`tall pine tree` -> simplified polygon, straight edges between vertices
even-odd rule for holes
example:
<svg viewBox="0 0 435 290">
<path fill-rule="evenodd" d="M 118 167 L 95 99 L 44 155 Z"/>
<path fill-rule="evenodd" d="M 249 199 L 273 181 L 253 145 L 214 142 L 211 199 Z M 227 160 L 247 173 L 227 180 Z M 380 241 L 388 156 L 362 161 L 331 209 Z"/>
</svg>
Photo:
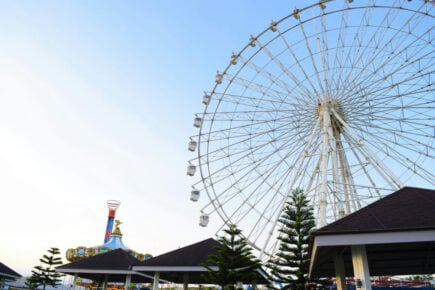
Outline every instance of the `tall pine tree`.
<svg viewBox="0 0 435 290">
<path fill-rule="evenodd" d="M 203 278 L 207 280 L 209 283 L 218 285 L 222 287 L 222 290 L 228 290 L 235 289 L 238 282 L 247 281 L 255 281 L 259 276 L 258 271 L 261 267 L 261 262 L 252 254 L 252 250 L 249 246 L 246 239 L 241 234 L 241 230 L 234 225 L 231 225 L 226 229 L 224 231 L 226 235 L 222 236 L 218 239 L 220 245 L 215 247 L 218 253 L 216 254 L 210 254 L 204 264 L 201 264 L 209 271 L 205 274 L 203 274 Z M 213 269 L 217 266 L 217 270 Z"/>
<path fill-rule="evenodd" d="M 60 285 L 61 281 L 60 277 L 64 275 L 55 271 L 54 267 L 57 265 L 61 265 L 62 261 L 60 256 L 60 252 L 58 248 L 53 247 L 46 251 L 51 255 L 44 254 L 42 258 L 40 259 L 41 265 L 35 266 L 31 276 L 27 280 L 26 285 L 31 289 L 35 289 L 42 285 L 42 290 L 45 290 L 46 286 L 58 287 Z"/>
<path fill-rule="evenodd" d="M 282 284 L 283 289 L 288 289 L 297 290 L 304 289 L 307 282 L 307 277 L 309 265 L 309 257 L 308 253 L 309 239 L 309 233 L 315 226 L 314 216 L 312 207 L 309 206 L 309 202 L 302 190 L 296 188 L 292 193 L 279 220 L 281 227 L 279 230 L 280 234 L 278 238 L 280 243 L 279 249 L 276 254 L 276 258 L 271 259 L 268 264 L 273 280 Z"/>
</svg>

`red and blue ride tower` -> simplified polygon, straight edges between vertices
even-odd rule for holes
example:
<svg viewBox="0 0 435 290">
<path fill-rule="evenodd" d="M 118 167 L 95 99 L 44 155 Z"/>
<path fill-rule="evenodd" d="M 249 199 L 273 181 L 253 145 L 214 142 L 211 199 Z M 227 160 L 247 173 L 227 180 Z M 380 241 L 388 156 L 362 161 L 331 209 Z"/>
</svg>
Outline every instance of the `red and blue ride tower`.
<svg viewBox="0 0 435 290">
<path fill-rule="evenodd" d="M 152 257 L 150 254 L 142 254 L 135 251 L 125 246 L 122 240 L 122 234 L 120 228 L 121 221 L 115 219 L 116 211 L 122 202 L 115 200 L 108 200 L 107 203 L 109 210 L 104 240 L 104 243 L 101 245 L 90 247 L 86 247 L 82 246 L 75 248 L 71 248 L 67 249 L 66 253 L 66 257 L 69 262 L 73 262 L 81 259 L 104 253 L 116 249 L 122 249 L 132 256 L 141 261 L 148 259 Z"/>
<path fill-rule="evenodd" d="M 112 232 L 115 218 L 116 211 L 122 202 L 115 200 L 108 200 L 107 203 L 109 211 L 108 214 L 108 218 L 107 223 L 104 240 L 104 243 L 108 242 L 111 237 Z"/>
</svg>

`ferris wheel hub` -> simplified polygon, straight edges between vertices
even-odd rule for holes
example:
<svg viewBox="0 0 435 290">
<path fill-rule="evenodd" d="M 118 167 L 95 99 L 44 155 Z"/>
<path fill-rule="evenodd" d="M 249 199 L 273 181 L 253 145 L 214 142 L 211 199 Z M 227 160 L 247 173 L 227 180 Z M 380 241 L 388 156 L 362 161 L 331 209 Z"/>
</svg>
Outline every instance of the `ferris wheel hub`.
<svg viewBox="0 0 435 290">
<path fill-rule="evenodd" d="M 332 126 L 340 132 L 342 126 L 338 120 L 334 117 L 334 112 L 335 112 L 343 119 L 345 119 L 343 113 L 342 106 L 336 99 L 328 97 L 321 100 L 320 101 L 319 100 L 316 114 L 319 119 L 320 117 L 323 121 L 323 117 L 326 111 L 330 116 L 330 121 Z"/>
<path fill-rule="evenodd" d="M 339 103 L 336 99 L 330 98 L 329 97 L 319 101 L 318 106 L 319 115 L 322 115 L 319 113 L 323 113 L 324 110 L 331 110 L 332 107 L 337 112 L 341 110 L 341 107 Z"/>
</svg>

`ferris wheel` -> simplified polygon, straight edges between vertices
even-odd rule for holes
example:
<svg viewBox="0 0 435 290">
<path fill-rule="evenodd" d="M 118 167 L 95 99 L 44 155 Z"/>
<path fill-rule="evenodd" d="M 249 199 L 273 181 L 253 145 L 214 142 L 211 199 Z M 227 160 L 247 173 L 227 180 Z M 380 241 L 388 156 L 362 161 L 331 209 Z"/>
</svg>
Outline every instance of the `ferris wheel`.
<svg viewBox="0 0 435 290">
<path fill-rule="evenodd" d="M 187 174 L 196 177 L 191 193 L 191 199 L 202 202 L 200 225 L 206 226 L 210 216 L 219 216 L 218 224 L 237 224 L 252 246 L 264 255 L 273 255 L 276 248 L 278 220 L 291 192 L 298 188 L 303 190 L 312 204 L 318 227 L 325 225 L 407 185 L 435 186 L 435 104 L 434 83 L 435 55 L 434 2 L 426 0 L 371 0 L 365 1 L 323 0 L 304 7 L 297 7 L 286 17 L 270 23 L 264 31 L 247 39 L 247 44 L 238 52 L 232 54 L 225 69 L 217 72 L 214 86 L 203 95 L 204 110 L 195 116 L 194 125 L 199 132 L 191 137 L 188 149 L 197 153 L 188 163 Z"/>
</svg>

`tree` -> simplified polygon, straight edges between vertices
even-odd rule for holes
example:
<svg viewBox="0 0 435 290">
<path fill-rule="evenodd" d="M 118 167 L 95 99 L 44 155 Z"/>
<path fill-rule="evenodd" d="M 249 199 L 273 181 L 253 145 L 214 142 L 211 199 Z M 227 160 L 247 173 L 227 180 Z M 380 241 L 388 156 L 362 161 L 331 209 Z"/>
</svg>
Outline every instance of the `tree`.
<svg viewBox="0 0 435 290">
<path fill-rule="evenodd" d="M 410 276 L 408 278 L 409 280 L 418 281 L 428 281 L 433 280 L 433 276 L 429 274 L 424 274 L 420 275 L 416 275 Z"/>
<path fill-rule="evenodd" d="M 238 282 L 247 281 L 255 281 L 260 275 L 257 270 L 261 269 L 261 262 L 252 254 L 252 250 L 248 244 L 246 238 L 241 235 L 241 230 L 236 227 L 236 225 L 231 225 L 223 232 L 227 235 L 221 236 L 218 240 L 221 244 L 215 247 L 217 254 L 210 254 L 205 263 L 201 264 L 209 271 L 201 276 L 212 284 L 220 285 L 224 289 L 235 289 Z"/>
<path fill-rule="evenodd" d="M 308 248 L 309 244 L 309 233 L 315 226 L 314 216 L 312 207 L 309 206 L 309 202 L 302 190 L 297 189 L 292 192 L 289 200 L 286 205 L 282 214 L 278 221 L 281 226 L 279 230 L 280 234 L 278 238 L 280 245 L 275 258 L 271 259 L 268 264 L 273 280 L 282 283 L 284 289 L 290 289 L 294 290 L 305 289 L 305 285 L 307 281 L 309 262 Z"/>
<path fill-rule="evenodd" d="M 35 266 L 31 276 L 26 280 L 26 286 L 31 289 L 35 289 L 42 285 L 42 290 L 45 290 L 46 286 L 58 287 L 60 285 L 61 281 L 62 274 L 55 271 L 54 266 L 62 264 L 62 259 L 57 255 L 61 255 L 59 249 L 54 247 L 47 250 L 48 254 L 44 254 L 42 258 L 40 259 L 41 265 Z"/>
</svg>

